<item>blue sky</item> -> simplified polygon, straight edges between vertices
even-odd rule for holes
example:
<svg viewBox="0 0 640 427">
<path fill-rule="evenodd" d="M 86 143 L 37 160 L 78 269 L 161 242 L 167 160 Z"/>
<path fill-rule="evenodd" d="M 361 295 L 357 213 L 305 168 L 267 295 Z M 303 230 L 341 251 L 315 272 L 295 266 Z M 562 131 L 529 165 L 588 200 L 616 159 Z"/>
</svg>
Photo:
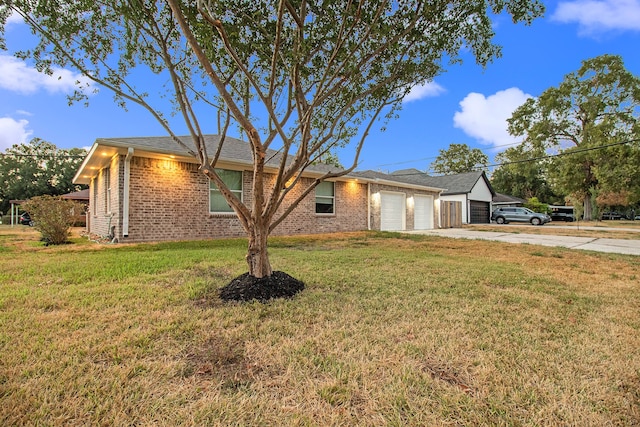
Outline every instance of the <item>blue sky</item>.
<svg viewBox="0 0 640 427">
<path fill-rule="evenodd" d="M 558 85 L 566 74 L 576 71 L 584 60 L 604 54 L 616 54 L 622 57 L 628 70 L 640 77 L 640 0 L 571 0 L 545 2 L 547 9 L 545 17 L 528 26 L 512 24 L 508 16 L 498 16 L 495 20 L 496 42 L 503 47 L 503 56 L 482 70 L 469 55 L 462 65 L 452 66 L 432 83 L 415 89 L 413 96 L 405 101 L 399 118 L 389 123 L 385 132 L 374 130 L 367 141 L 360 160 L 359 168 L 386 171 L 408 168 L 426 170 L 442 148 L 446 149 L 452 143 L 463 143 L 482 150 L 493 160 L 494 155 L 517 142 L 507 134 L 505 121 L 527 97 L 540 95 L 547 88 Z M 16 43 L 29 35 L 25 25 L 13 20 L 7 28 L 8 52 L 0 52 L 0 151 L 36 137 L 49 141 L 61 148 L 89 147 L 96 138 L 165 135 L 164 131 L 147 112 L 135 106 L 125 112 L 114 103 L 110 92 L 103 90 L 91 97 L 88 108 L 81 104 L 68 106 L 66 98 L 78 76 L 71 70 L 60 70 L 52 77 L 43 75 L 11 56 L 10 52 L 20 47 Z M 346 165 L 350 160 L 350 149 L 339 154 Z M 216 123 L 212 123 L 208 132 L 214 133 Z"/>
</svg>

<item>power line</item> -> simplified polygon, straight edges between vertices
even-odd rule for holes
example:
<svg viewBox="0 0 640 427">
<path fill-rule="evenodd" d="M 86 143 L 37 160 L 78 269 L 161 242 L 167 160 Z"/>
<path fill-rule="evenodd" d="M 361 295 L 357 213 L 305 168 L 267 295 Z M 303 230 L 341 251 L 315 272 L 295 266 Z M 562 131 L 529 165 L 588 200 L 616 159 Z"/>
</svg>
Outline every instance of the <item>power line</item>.
<svg viewBox="0 0 640 427">
<path fill-rule="evenodd" d="M 489 165 L 487 165 L 487 168 L 496 167 L 513 164 L 525 163 L 559 157 L 568 155 L 579 154 L 585 152 L 594 151 L 612 147 L 614 146 L 618 146 L 640 141 L 640 139 L 633 139 L 629 140 L 613 143 L 595 147 L 591 147 L 578 149 L 570 151 L 566 150 L 562 152 L 533 158 L 500 163 Z"/>
<path fill-rule="evenodd" d="M 477 169 L 479 170 L 483 170 L 491 168 L 514 164 L 526 163 L 569 155 L 578 154 L 585 152 L 594 151 L 627 144 L 635 142 L 640 142 L 640 137 L 635 139 L 632 139 L 594 147 L 583 148 L 569 151 L 566 150 L 559 153 L 526 159 L 510 161 L 511 162 L 505 162 L 488 165 L 485 167 Z M 399 174 L 394 176 L 409 176 L 421 174 L 424 172 L 415 173 L 415 172 Z"/>
<path fill-rule="evenodd" d="M 391 166 L 404 164 L 411 163 L 420 162 L 430 160 L 434 160 L 438 158 L 438 156 L 430 157 L 411 160 L 395 162 L 391 163 L 381 164 L 374 166 L 374 168 L 378 168 L 386 166 Z M 510 143 L 498 145 L 491 146 L 492 149 L 505 147 L 514 146 L 519 144 L 522 142 L 514 142 Z M 475 148 L 481 151 L 483 150 L 479 148 Z M 483 152 L 483 154 L 487 154 Z"/>
</svg>

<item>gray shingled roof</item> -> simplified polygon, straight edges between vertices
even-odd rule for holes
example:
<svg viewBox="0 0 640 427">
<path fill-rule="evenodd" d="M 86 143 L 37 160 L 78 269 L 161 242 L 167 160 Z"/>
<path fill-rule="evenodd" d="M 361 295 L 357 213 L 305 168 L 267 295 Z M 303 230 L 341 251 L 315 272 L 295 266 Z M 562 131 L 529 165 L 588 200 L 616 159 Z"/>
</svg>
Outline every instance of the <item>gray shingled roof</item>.
<svg viewBox="0 0 640 427">
<path fill-rule="evenodd" d="M 150 152 L 183 156 L 189 156 L 189 153 L 169 136 L 163 136 L 161 137 L 139 137 L 117 138 L 98 138 L 96 141 L 97 144 L 127 148 L 131 147 L 135 150 L 141 150 Z M 253 160 L 251 148 L 248 142 L 227 136 L 224 141 L 220 157 L 221 161 L 233 162 L 250 165 L 253 164 Z M 209 156 L 213 157 L 220 141 L 220 135 L 204 135 L 205 142 Z M 341 171 L 336 166 L 323 164 L 316 164 L 308 167 L 306 171 L 321 173 Z M 275 150 L 268 150 L 267 155 L 267 165 L 273 167 L 279 167 L 279 163 L 281 159 L 281 153 Z M 196 151 L 191 136 L 178 136 L 181 142 L 193 151 Z"/>
<path fill-rule="evenodd" d="M 362 176 L 389 180 L 394 181 L 437 188 L 442 188 L 446 189 L 441 195 L 465 194 L 471 192 L 479 179 L 484 179 L 493 194 L 493 190 L 486 176 L 482 171 L 451 175 L 437 176 L 431 176 L 416 169 L 403 169 L 388 174 L 372 171 L 357 172 Z"/>
<path fill-rule="evenodd" d="M 513 196 L 500 193 L 496 193 L 493 197 L 492 202 L 495 203 L 519 203 L 523 204 L 527 201 L 526 200 Z"/>
<path fill-rule="evenodd" d="M 404 169 L 388 174 L 369 170 L 349 173 L 346 177 L 369 179 L 377 179 L 417 186 L 441 189 L 447 189 L 441 194 L 462 194 L 470 192 L 478 180 L 484 177 L 490 189 L 491 187 L 483 172 L 474 172 L 463 174 L 433 177 L 416 169 Z M 96 139 L 96 144 L 124 148 L 132 148 L 137 151 L 182 156 L 189 156 L 189 152 L 168 136 L 156 137 L 102 138 Z M 231 162 L 249 165 L 253 163 L 251 148 L 249 143 L 232 137 L 226 137 L 220 156 L 221 161 Z M 321 174 L 341 171 L 337 166 L 322 164 L 308 166 L 307 171 Z M 209 155 L 214 155 L 220 140 L 220 135 L 205 135 L 205 141 Z M 282 154 L 275 150 L 268 150 L 267 157 L 267 166 L 277 168 Z M 195 152 L 195 147 L 190 136 L 179 136 L 180 141 Z"/>
<path fill-rule="evenodd" d="M 481 171 L 471 172 L 461 174 L 437 176 L 433 177 L 425 174 L 421 177 L 424 181 L 448 189 L 442 194 L 445 195 L 465 194 L 471 192 L 473 188 L 480 179 L 484 179 L 489 189 L 490 189 L 493 194 L 494 192 L 485 174 Z"/>
</svg>

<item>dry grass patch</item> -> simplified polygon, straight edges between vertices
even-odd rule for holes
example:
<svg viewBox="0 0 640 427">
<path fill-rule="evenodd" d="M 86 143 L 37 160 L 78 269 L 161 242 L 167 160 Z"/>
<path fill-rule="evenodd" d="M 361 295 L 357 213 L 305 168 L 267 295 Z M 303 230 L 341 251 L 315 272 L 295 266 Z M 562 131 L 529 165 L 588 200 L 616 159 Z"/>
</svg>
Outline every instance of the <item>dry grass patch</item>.
<svg viewBox="0 0 640 427">
<path fill-rule="evenodd" d="M 270 249 L 273 266 L 304 281 L 307 289 L 293 299 L 266 303 L 224 304 L 212 297 L 216 290 L 244 271 L 245 240 L 89 247 L 81 251 L 66 248 L 42 249 L 34 240 L 19 247 L 1 239 L 0 271 L 0 425 L 380 425 L 632 425 L 640 423 L 640 326 L 639 257 L 585 253 L 556 248 L 382 233 L 351 233 L 273 239 Z"/>
</svg>

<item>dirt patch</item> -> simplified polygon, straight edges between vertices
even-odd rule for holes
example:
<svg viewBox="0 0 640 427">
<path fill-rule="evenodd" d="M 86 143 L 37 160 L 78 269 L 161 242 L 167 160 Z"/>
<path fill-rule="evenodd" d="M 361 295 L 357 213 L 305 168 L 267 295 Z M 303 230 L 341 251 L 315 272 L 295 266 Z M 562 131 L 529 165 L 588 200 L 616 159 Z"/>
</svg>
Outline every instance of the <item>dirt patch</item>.
<svg viewBox="0 0 640 427">
<path fill-rule="evenodd" d="M 263 302 L 278 298 L 291 298 L 304 289 L 304 283 L 281 271 L 275 271 L 269 277 L 258 278 L 246 273 L 234 279 L 227 285 L 219 290 L 219 297 L 224 301 L 250 301 L 255 300 Z"/>
<path fill-rule="evenodd" d="M 211 337 L 198 347 L 193 349 L 186 357 L 187 363 L 186 376 L 195 375 L 202 378 L 208 378 L 218 382 L 222 389 L 234 390 L 249 386 L 260 369 L 247 359 L 245 345 L 240 339 L 216 335 Z"/>
<path fill-rule="evenodd" d="M 437 361 L 431 360 L 425 360 L 422 365 L 425 371 L 429 372 L 432 378 L 442 381 L 450 385 L 458 388 L 465 393 L 472 396 L 475 394 L 475 390 L 471 387 L 471 380 L 468 375 L 464 375 L 451 367 Z"/>
</svg>

